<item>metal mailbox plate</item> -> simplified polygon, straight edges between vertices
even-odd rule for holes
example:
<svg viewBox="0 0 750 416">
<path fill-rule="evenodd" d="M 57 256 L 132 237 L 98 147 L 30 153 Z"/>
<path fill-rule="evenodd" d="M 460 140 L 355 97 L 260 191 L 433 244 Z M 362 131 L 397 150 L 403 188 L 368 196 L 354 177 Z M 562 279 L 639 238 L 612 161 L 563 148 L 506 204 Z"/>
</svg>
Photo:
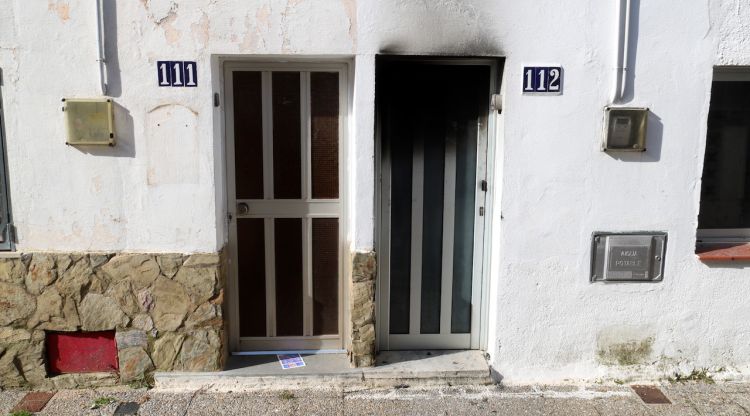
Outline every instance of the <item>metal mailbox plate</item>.
<svg viewBox="0 0 750 416">
<path fill-rule="evenodd" d="M 667 233 L 663 232 L 632 232 L 624 233 L 602 232 L 594 232 L 592 236 L 591 281 L 603 281 L 608 282 L 621 281 L 661 281 L 663 278 Z"/>
</svg>

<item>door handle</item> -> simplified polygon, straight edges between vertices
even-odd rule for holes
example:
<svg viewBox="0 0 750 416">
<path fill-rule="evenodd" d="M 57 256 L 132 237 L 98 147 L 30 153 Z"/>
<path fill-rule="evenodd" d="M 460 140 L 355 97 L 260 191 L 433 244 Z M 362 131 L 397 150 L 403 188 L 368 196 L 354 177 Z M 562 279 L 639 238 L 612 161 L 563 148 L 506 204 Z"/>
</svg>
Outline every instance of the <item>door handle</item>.
<svg viewBox="0 0 750 416">
<path fill-rule="evenodd" d="M 240 215 L 247 215 L 249 212 L 249 207 L 247 203 L 241 202 L 237 204 L 237 214 Z"/>
</svg>

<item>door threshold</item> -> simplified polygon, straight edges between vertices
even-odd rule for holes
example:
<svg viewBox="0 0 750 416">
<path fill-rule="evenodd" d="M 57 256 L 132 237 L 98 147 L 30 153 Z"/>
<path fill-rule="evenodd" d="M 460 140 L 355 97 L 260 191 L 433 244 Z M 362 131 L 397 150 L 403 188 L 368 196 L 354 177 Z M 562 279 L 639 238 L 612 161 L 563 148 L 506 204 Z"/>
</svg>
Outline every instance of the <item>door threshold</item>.
<svg viewBox="0 0 750 416">
<path fill-rule="evenodd" d="M 342 349 L 321 349 L 319 350 L 276 350 L 254 351 L 242 351 L 232 352 L 231 355 L 236 356 L 246 356 L 269 355 L 286 355 L 293 354 L 308 355 L 331 354 L 343 354 L 347 352 L 346 350 Z"/>
<path fill-rule="evenodd" d="M 160 390 L 193 390 L 204 389 L 212 391 L 237 391 L 259 389 L 318 388 L 358 388 L 430 385 L 484 385 L 492 383 L 489 366 L 484 358 L 484 353 L 477 350 L 460 351 L 386 351 L 378 354 L 378 361 L 375 367 L 351 368 L 347 354 L 321 354 L 304 357 L 306 366 L 284 370 L 276 357 L 260 356 L 230 357 L 226 370 L 218 372 L 155 372 L 156 388 Z"/>
</svg>

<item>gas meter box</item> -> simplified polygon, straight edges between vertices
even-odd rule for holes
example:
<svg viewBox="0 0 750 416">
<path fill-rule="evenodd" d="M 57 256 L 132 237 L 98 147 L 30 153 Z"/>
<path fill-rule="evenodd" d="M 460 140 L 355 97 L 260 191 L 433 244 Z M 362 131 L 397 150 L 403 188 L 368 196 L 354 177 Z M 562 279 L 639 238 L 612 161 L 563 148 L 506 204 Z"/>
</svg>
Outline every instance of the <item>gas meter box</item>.
<svg viewBox="0 0 750 416">
<path fill-rule="evenodd" d="M 642 152 L 646 150 L 646 140 L 647 124 L 649 109 L 645 108 L 605 107 L 605 124 L 604 139 L 602 143 L 602 151 L 609 151 Z"/>
<path fill-rule="evenodd" d="M 622 233 L 596 232 L 592 234 L 591 274 L 590 282 L 603 281 L 607 282 L 622 281 L 662 281 L 664 272 L 664 259 L 666 247 L 667 234 L 663 232 L 644 232 Z"/>
<path fill-rule="evenodd" d="M 71 145 L 103 145 L 114 146 L 115 144 L 113 105 L 111 98 L 93 98 L 89 99 L 71 98 L 65 98 L 63 101 L 63 110 L 65 114 L 66 128 L 66 144 Z"/>
</svg>

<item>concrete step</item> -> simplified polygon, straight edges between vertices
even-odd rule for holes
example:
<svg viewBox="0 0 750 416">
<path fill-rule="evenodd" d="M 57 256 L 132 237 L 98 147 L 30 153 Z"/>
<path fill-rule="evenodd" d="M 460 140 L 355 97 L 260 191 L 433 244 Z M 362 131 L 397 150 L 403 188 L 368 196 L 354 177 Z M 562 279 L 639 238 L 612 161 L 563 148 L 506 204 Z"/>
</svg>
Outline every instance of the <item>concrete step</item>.
<svg viewBox="0 0 750 416">
<path fill-rule="evenodd" d="M 305 367 L 283 370 L 275 356 L 232 356 L 226 370 L 219 372 L 164 372 L 155 374 L 155 388 L 162 390 L 190 390 L 203 389 L 215 391 L 239 391 L 251 389 L 271 389 L 325 387 L 366 387 L 370 386 L 385 387 L 428 385 L 482 385 L 492 383 L 488 365 L 481 351 L 389 351 L 378 354 L 376 366 L 367 368 L 351 368 L 346 354 L 303 355 Z"/>
<path fill-rule="evenodd" d="M 448 385 L 483 385 L 492 383 L 489 367 L 483 352 L 474 350 L 461 351 L 457 350 L 436 350 L 432 351 L 388 351 L 378 354 L 375 367 L 363 368 L 364 380 L 366 384 L 387 387 L 392 387 L 400 385 L 433 385 L 437 384 Z"/>
</svg>

